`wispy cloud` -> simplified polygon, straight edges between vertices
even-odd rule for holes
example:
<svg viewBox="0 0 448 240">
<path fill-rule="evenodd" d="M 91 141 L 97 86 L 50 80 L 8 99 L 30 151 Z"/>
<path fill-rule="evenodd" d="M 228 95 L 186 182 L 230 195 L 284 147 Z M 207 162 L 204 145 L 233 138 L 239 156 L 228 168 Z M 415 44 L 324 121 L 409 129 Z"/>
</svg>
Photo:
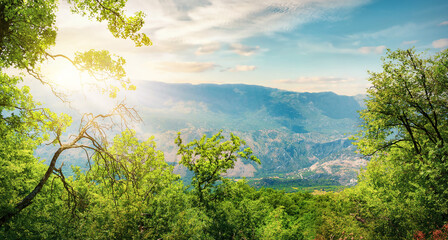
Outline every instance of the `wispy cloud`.
<svg viewBox="0 0 448 240">
<path fill-rule="evenodd" d="M 129 13 L 134 11 L 141 10 L 148 14 L 143 31 L 147 33 L 155 45 L 147 48 L 134 48 L 133 44 L 128 41 L 113 38 L 107 30 L 107 24 L 91 22 L 81 16 L 71 14 L 68 3 L 62 4 L 58 16 L 57 25 L 61 30 L 58 34 L 56 50 L 69 55 L 75 49 L 107 48 L 112 49 L 118 54 L 123 55 L 127 54 L 148 53 L 159 58 L 160 55 L 189 53 L 191 49 L 196 49 L 195 54 L 200 55 L 210 54 L 219 50 L 225 44 L 237 43 L 245 39 L 262 35 L 270 35 L 274 33 L 291 31 L 304 24 L 318 20 L 331 20 L 331 16 L 339 14 L 343 10 L 349 10 L 365 4 L 372 0 L 266 0 L 262 1 L 246 0 L 233 1 L 225 0 L 168 0 L 164 1 L 156 0 L 134 0 L 128 2 L 127 7 Z M 235 47 L 234 52 L 244 56 L 252 55 L 261 49 L 243 49 Z M 78 34 L 81 29 L 89 34 Z"/>
<path fill-rule="evenodd" d="M 259 50 L 259 46 L 254 47 L 248 46 L 243 45 L 243 44 L 238 43 L 234 43 L 230 45 L 230 49 L 234 52 L 242 56 L 250 56 L 254 54 Z"/>
<path fill-rule="evenodd" d="M 412 45 L 417 43 L 418 42 L 420 41 L 416 40 L 412 40 L 410 41 L 404 41 L 403 40 L 402 45 Z"/>
<path fill-rule="evenodd" d="M 297 44 L 299 52 L 304 54 L 312 52 L 311 53 L 315 52 L 320 53 L 326 53 L 347 54 L 358 54 L 359 52 L 355 49 L 343 47 L 337 47 L 332 44 L 334 43 L 328 42 L 323 42 L 307 40 L 305 41 L 302 40 Z"/>
<path fill-rule="evenodd" d="M 255 36 L 293 30 L 296 26 L 324 18 L 343 9 L 349 9 L 366 4 L 370 0 L 267 0 L 256 2 L 249 0 L 230 1 L 226 0 L 202 0 L 188 1 L 187 5 L 184 0 L 160 1 L 156 0 L 136 1 L 143 6 L 147 6 L 150 14 L 150 23 L 148 29 L 154 39 L 160 41 L 177 39 L 187 44 L 203 44 L 209 42 L 237 42 L 243 39 Z"/>
<path fill-rule="evenodd" d="M 380 46 L 368 46 L 359 48 L 358 51 L 363 54 L 370 54 L 372 53 L 377 54 L 381 54 L 386 50 L 386 46 L 382 45 Z"/>
<path fill-rule="evenodd" d="M 354 34 L 348 36 L 348 39 L 357 40 L 375 40 L 394 37 L 400 37 L 407 36 L 414 32 L 420 31 L 421 29 L 426 27 L 426 24 L 421 24 L 410 23 L 406 24 L 400 25 L 395 25 L 387 28 L 376 31 L 366 31 Z"/>
<path fill-rule="evenodd" d="M 315 42 L 309 41 L 302 41 L 298 43 L 298 50 L 302 53 L 306 54 L 311 52 L 312 53 L 324 53 L 347 54 L 382 54 L 387 47 L 383 45 L 379 46 L 372 46 L 354 47 L 358 44 L 353 44 L 350 46 L 342 46 L 344 47 L 336 46 L 330 42 L 325 42 L 313 41 Z"/>
<path fill-rule="evenodd" d="M 218 43 L 212 43 L 204 45 L 200 47 L 199 47 L 195 53 L 197 55 L 202 55 L 211 54 L 215 52 L 221 48 L 221 45 Z"/>
<path fill-rule="evenodd" d="M 448 47 L 448 38 L 444 38 L 446 39 L 440 39 L 432 42 L 432 46 L 435 48 L 443 48 Z"/>
<path fill-rule="evenodd" d="M 163 62 L 158 64 L 156 68 L 167 72 L 174 72 L 195 73 L 202 72 L 213 69 L 217 66 L 213 63 L 207 62 Z"/>
<path fill-rule="evenodd" d="M 233 68 L 229 68 L 223 71 L 234 72 L 239 72 L 254 71 L 256 68 L 256 66 L 250 65 L 237 65 L 237 66 Z"/>
<path fill-rule="evenodd" d="M 447 25 L 448 25 L 448 21 L 444 21 L 439 24 L 440 26 Z"/>
</svg>

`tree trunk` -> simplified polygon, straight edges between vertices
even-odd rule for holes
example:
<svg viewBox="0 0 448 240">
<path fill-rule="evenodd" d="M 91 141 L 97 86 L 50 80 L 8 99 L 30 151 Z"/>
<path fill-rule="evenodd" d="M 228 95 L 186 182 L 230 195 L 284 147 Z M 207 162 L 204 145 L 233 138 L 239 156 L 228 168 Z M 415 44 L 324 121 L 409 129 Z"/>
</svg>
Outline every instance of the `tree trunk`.
<svg viewBox="0 0 448 240">
<path fill-rule="evenodd" d="M 0 218 L 0 226 L 1 226 L 9 220 L 16 215 L 22 210 L 31 204 L 36 195 L 39 193 L 49 178 L 55 168 L 55 165 L 57 160 L 60 155 L 65 149 L 62 145 L 56 152 L 55 152 L 53 156 L 49 166 L 45 174 L 38 184 L 36 186 L 33 191 L 23 198 L 23 200 L 15 206 L 15 210 L 6 214 Z"/>
</svg>

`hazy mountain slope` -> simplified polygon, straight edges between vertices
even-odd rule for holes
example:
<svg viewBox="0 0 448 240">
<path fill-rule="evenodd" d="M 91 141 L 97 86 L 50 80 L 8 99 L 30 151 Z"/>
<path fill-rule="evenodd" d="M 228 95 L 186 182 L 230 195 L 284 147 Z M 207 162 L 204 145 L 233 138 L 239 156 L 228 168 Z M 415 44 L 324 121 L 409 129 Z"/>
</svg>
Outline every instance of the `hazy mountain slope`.
<svg viewBox="0 0 448 240">
<path fill-rule="evenodd" d="M 339 95 L 330 92 L 316 93 L 302 93 L 292 92 L 258 86 L 235 84 L 222 85 L 206 84 L 195 85 L 187 84 L 169 84 L 157 82 L 139 82 L 137 91 L 129 101 L 138 108 L 145 123 L 141 128 L 141 134 L 155 135 L 159 146 L 166 154 L 167 161 L 176 162 L 176 149 L 173 142 L 179 130 L 185 139 L 191 140 L 205 134 L 211 135 L 223 128 L 225 133 L 232 132 L 243 138 L 261 160 L 261 166 L 255 166 L 239 163 L 234 171 L 228 174 L 232 176 L 275 176 L 285 174 L 299 174 L 303 168 L 326 169 L 318 167 L 328 159 L 334 163 L 356 161 L 354 149 L 347 137 L 356 131 L 356 127 L 359 123 L 357 111 L 361 110 L 359 98 Z M 179 173 L 185 174 L 185 170 L 177 167 Z M 351 179 L 343 178 L 341 182 L 348 183 Z M 333 170 L 332 174 L 338 177 L 338 172 Z M 360 165 L 354 164 L 354 172 Z"/>
<path fill-rule="evenodd" d="M 284 127 L 291 131 L 299 133 L 314 132 L 321 133 L 342 134 L 353 131 L 358 118 L 357 111 L 361 109 L 356 98 L 337 95 L 331 92 L 317 93 L 303 93 L 291 92 L 257 86 L 234 84 L 224 85 L 202 84 L 198 85 L 184 84 L 169 84 L 157 82 L 140 82 L 133 102 L 141 108 L 143 116 L 147 119 L 156 120 L 153 126 L 155 132 L 175 129 L 181 127 L 204 127 L 219 128 L 224 127 L 233 130 L 257 130 Z M 163 120 L 173 123 L 164 125 L 158 122 Z"/>
<path fill-rule="evenodd" d="M 346 185 L 355 178 L 357 170 L 366 163 L 354 153 L 354 149 L 347 137 L 356 131 L 359 120 L 357 111 L 361 109 L 361 97 L 341 96 L 330 92 L 316 93 L 302 93 L 286 91 L 258 86 L 235 84 L 222 85 L 206 84 L 193 85 L 189 84 L 171 84 L 156 82 L 138 82 L 136 91 L 129 95 L 127 99 L 128 106 L 135 106 L 145 123 L 136 126 L 137 133 L 142 139 L 154 135 L 159 149 L 164 151 L 166 160 L 176 165 L 178 159 L 176 155 L 177 150 L 174 141 L 179 131 L 187 142 L 206 134 L 210 136 L 223 129 L 225 134 L 232 132 L 244 139 L 261 161 L 261 165 L 239 162 L 228 175 L 235 177 L 295 176 L 301 178 L 329 178 L 337 180 Z M 61 155 L 61 160 L 65 161 L 66 171 L 73 165 L 87 166 L 83 152 L 71 151 Z M 35 154 L 49 160 L 54 149 L 50 146 L 41 146 Z M 188 172 L 180 166 L 175 166 L 176 171 L 185 176 Z M 76 117 L 72 128 L 76 131 L 79 121 Z M 59 102 L 54 100 L 53 105 Z"/>
</svg>

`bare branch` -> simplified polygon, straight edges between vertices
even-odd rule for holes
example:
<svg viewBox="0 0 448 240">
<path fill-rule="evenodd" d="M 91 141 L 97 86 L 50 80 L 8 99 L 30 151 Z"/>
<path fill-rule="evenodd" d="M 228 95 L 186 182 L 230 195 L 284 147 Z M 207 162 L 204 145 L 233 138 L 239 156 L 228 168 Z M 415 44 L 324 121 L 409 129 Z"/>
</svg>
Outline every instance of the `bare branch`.
<svg viewBox="0 0 448 240">
<path fill-rule="evenodd" d="M 64 103 L 68 104 L 71 108 L 71 103 L 68 99 L 68 94 L 58 91 L 53 84 L 49 82 L 44 80 L 42 75 L 39 73 L 30 68 L 26 68 L 27 71 L 29 75 L 41 82 L 44 85 L 46 85 L 50 87 L 50 89 L 54 95 Z"/>
<path fill-rule="evenodd" d="M 127 127 L 128 121 L 142 120 L 141 119 L 137 112 L 132 108 L 128 108 L 124 103 L 120 103 L 108 114 L 99 114 L 94 116 L 93 114 L 85 114 L 82 119 L 78 135 L 70 142 L 64 144 L 60 142 L 59 135 L 57 135 L 60 146 L 53 155 L 47 170 L 42 178 L 31 193 L 24 197 L 16 206 L 14 211 L 6 214 L 0 218 L 0 226 L 31 204 L 33 200 L 42 189 L 52 174 L 56 174 L 63 182 L 64 186 L 70 195 L 74 195 L 73 191 L 66 183 L 61 170 L 55 167 L 57 161 L 62 153 L 66 150 L 79 148 L 92 150 L 104 159 L 108 158 L 113 161 L 117 161 L 115 157 L 107 151 L 107 137 L 105 129 L 109 129 L 116 124 L 112 120 L 113 117 L 119 117 L 126 124 L 123 126 Z M 85 144 L 79 144 L 84 138 L 90 142 L 90 146 Z M 100 123 L 105 120 L 109 120 L 111 122 L 108 126 Z M 110 179 L 114 179 L 113 175 L 109 175 Z"/>
</svg>

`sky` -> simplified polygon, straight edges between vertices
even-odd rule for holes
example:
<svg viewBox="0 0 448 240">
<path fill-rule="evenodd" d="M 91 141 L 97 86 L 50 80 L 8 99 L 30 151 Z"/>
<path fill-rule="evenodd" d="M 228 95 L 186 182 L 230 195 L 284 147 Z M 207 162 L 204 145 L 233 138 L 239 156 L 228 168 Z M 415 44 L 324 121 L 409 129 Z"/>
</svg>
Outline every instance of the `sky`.
<svg viewBox="0 0 448 240">
<path fill-rule="evenodd" d="M 232 83 L 257 85 L 301 92 L 319 92 L 330 91 L 345 95 L 363 94 L 369 86 L 367 71 L 381 72 L 381 57 L 385 55 L 386 49 L 406 49 L 414 46 L 417 51 L 437 52 L 448 47 L 448 1 L 443 0 L 232 0 L 128 0 L 128 14 L 141 10 L 147 14 L 143 30 L 153 42 L 152 46 L 136 48 L 131 41 L 114 38 L 108 31 L 105 23 L 98 23 L 71 13 L 66 3 L 61 3 L 56 23 L 59 29 L 56 46 L 51 49 L 52 54 L 61 53 L 73 57 L 75 51 L 94 49 L 106 49 L 125 58 L 127 74 L 131 80 L 158 81 L 173 83 L 212 83 L 225 84 Z M 44 70 L 51 77 L 64 78 L 65 84 L 71 86 L 67 75 L 71 70 L 61 62 L 54 62 Z"/>
</svg>

